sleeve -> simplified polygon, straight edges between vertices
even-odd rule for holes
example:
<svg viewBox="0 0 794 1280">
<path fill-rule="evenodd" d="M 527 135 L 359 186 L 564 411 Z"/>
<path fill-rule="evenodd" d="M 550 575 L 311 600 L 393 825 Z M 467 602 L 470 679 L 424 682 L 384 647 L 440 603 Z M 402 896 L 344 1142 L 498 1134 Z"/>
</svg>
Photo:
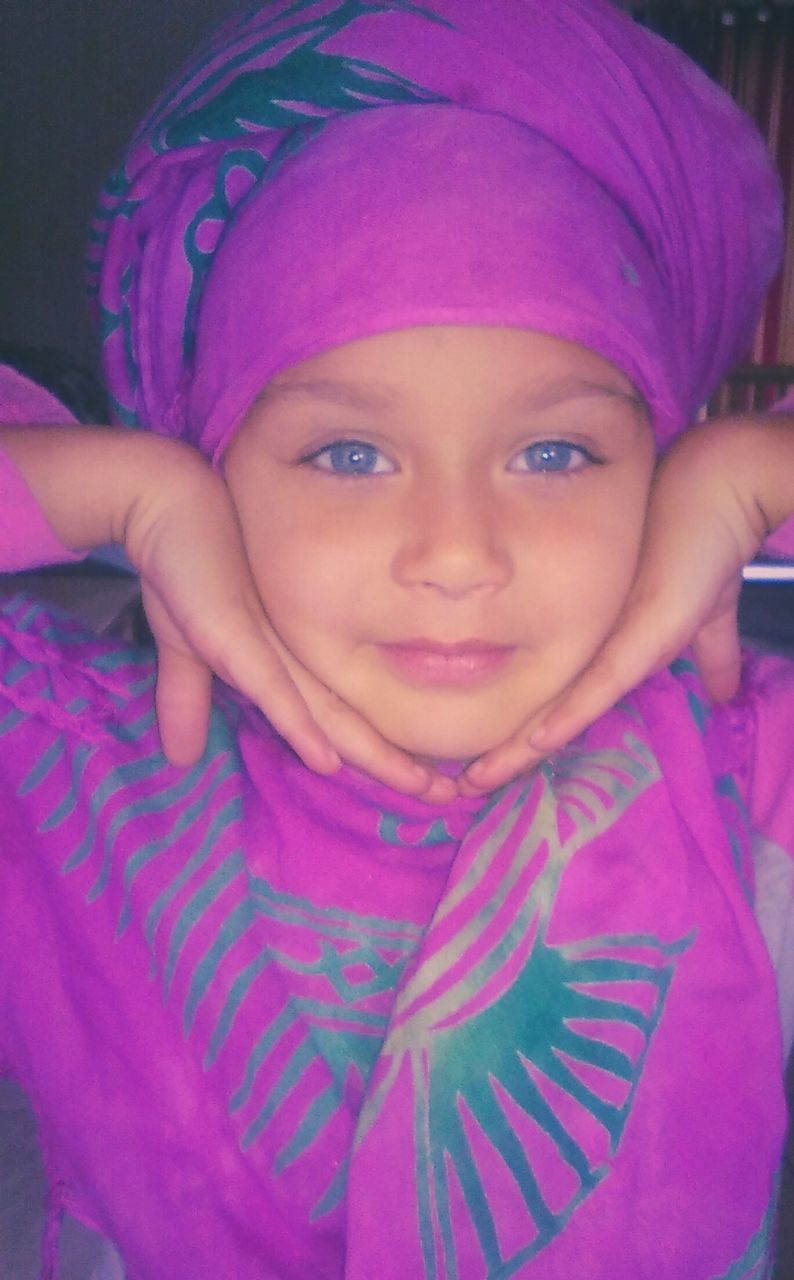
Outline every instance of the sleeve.
<svg viewBox="0 0 794 1280">
<path fill-rule="evenodd" d="M 764 553 L 777 558 L 794 559 L 794 514 L 769 537 L 764 544 Z M 786 412 L 794 414 L 794 387 L 787 395 L 773 406 L 773 412 Z"/>
<path fill-rule="evenodd" d="M 22 475 L 7 453 L 0 448 L 0 572 L 12 572 L 48 564 L 79 561 L 84 556 L 73 552 L 64 546 L 51 528 Z M 76 421 L 63 406 L 49 393 L 7 366 L 0 365 L 0 423 L 68 423 Z"/>
</svg>

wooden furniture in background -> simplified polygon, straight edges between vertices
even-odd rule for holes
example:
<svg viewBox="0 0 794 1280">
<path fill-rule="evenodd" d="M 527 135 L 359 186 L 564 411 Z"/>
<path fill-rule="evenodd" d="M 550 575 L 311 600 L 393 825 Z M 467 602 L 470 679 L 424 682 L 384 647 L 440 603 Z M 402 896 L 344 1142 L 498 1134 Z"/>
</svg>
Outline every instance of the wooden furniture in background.
<svg viewBox="0 0 794 1280">
<path fill-rule="evenodd" d="M 771 407 L 794 388 L 794 365 L 776 365 L 749 364 L 736 367 L 710 399 L 704 415 L 709 417 L 733 413 L 763 411 Z"/>
</svg>

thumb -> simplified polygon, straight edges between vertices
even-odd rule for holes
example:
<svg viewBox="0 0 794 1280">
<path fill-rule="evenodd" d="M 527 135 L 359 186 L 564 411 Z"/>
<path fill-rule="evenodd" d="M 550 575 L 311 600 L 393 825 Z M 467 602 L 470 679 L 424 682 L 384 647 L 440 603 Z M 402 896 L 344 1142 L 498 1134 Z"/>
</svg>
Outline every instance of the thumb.
<svg viewBox="0 0 794 1280">
<path fill-rule="evenodd" d="M 200 759 L 206 745 L 211 701 L 212 673 L 205 664 L 188 652 L 177 649 L 166 643 L 159 643 L 158 648 L 155 702 L 160 735 L 164 753 L 171 763 L 180 767 L 190 767 Z"/>
<path fill-rule="evenodd" d="M 706 689 L 710 696 L 717 702 L 727 701 L 735 695 L 739 687 L 741 676 L 741 649 L 737 621 L 738 593 L 736 598 L 712 617 L 700 628 L 692 641 L 693 655 Z"/>
</svg>

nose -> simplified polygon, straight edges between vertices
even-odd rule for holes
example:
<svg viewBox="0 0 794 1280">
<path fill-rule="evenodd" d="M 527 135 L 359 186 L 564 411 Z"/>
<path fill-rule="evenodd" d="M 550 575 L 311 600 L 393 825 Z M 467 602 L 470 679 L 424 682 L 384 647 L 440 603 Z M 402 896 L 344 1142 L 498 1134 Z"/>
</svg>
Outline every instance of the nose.
<svg viewBox="0 0 794 1280">
<path fill-rule="evenodd" d="M 436 485 L 417 494 L 404 514 L 403 527 L 404 533 L 394 560 L 394 575 L 402 585 L 425 588 L 452 599 L 464 598 L 476 592 L 494 591 L 506 585 L 512 576 L 512 565 L 495 495 L 483 492 L 471 485 L 449 484 L 445 486 Z"/>
</svg>

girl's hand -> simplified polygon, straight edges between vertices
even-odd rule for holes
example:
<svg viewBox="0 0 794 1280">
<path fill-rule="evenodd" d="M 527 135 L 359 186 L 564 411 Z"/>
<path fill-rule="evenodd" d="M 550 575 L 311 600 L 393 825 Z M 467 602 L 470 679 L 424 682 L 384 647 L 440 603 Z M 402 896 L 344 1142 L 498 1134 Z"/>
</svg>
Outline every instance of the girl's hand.
<svg viewBox="0 0 794 1280">
<path fill-rule="evenodd" d="M 586 668 L 555 699 L 533 715 L 511 739 L 473 763 L 460 782 L 461 791 L 470 794 L 498 787 L 567 743 L 652 672 L 662 669 L 690 644 L 707 691 L 717 701 L 729 700 L 739 689 L 741 656 L 737 625 L 737 608 L 743 566 L 757 553 L 767 534 L 794 511 L 794 419 L 789 415 L 720 420 L 696 426 L 679 438 L 659 465 L 650 496 L 644 542 L 637 574 L 614 628 Z"/>
<path fill-rule="evenodd" d="M 301 666 L 283 646 L 268 621 L 249 570 L 237 518 L 225 484 L 194 454 L 167 483 L 148 490 L 133 506 L 125 522 L 124 545 L 141 576 L 145 609 L 158 648 L 157 714 L 164 751 L 173 763 L 187 766 L 199 758 L 205 746 L 210 711 L 212 675 L 216 674 L 256 704 L 309 767 L 321 773 L 335 772 L 345 760 L 396 789 L 433 801 L 450 799 L 455 785 L 382 739 L 364 719 Z"/>
<path fill-rule="evenodd" d="M 206 743 L 214 672 L 256 704 L 309 767 L 328 774 L 340 768 L 340 756 L 396 789 L 433 801 L 449 799 L 454 785 L 383 740 L 364 720 L 294 662 L 273 633 L 251 577 L 234 508 L 225 485 L 196 451 L 178 442 L 121 428 L 40 427 L 0 429 L 0 442 L 15 461 L 60 540 L 76 552 L 109 542 L 121 543 L 140 576 L 146 610 L 158 651 L 156 705 L 163 750 L 174 765 L 189 766 L 200 758 Z"/>
<path fill-rule="evenodd" d="M 282 645 L 263 611 L 239 544 L 223 552 L 216 541 L 210 557 L 205 557 L 193 578 L 183 567 L 178 591 L 157 587 L 145 579 L 143 589 L 144 604 L 158 650 L 157 713 L 163 749 L 172 763 L 187 766 L 199 759 L 206 743 L 213 673 L 219 675 L 257 706 L 309 767 L 320 773 L 335 773 L 343 759 L 396 789 L 432 802 L 449 800 L 455 792 L 452 784 L 382 739 L 368 723 L 299 664 Z M 203 603 L 196 611 L 191 590 L 198 589 Z"/>
</svg>

